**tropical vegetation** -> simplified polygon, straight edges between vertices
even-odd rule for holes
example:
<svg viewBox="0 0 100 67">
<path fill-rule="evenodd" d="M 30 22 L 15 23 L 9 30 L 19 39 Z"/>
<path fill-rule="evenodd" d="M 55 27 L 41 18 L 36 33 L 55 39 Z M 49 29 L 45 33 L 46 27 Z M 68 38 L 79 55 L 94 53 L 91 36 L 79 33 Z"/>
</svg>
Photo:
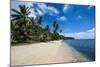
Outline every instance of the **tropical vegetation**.
<svg viewBox="0 0 100 67">
<path fill-rule="evenodd" d="M 49 26 L 50 25 L 46 25 L 46 27 L 44 28 L 41 27 L 41 25 L 43 22 L 43 18 L 42 16 L 38 16 L 36 19 L 38 20 L 36 22 L 35 19 L 33 17 L 29 17 L 29 15 L 31 12 L 30 13 L 30 8 L 25 6 L 26 5 L 19 5 L 19 10 L 13 9 L 12 7 L 11 12 L 12 10 L 13 14 L 11 14 L 11 44 L 20 43 L 29 43 L 44 42 L 53 40 L 66 39 L 74 39 L 71 37 L 65 37 L 62 35 L 61 35 L 57 32 L 59 28 L 59 25 L 57 20 L 56 19 L 52 25 L 53 29 L 53 32 L 49 31 L 51 30 Z M 62 32 L 62 30 L 59 31 Z"/>
</svg>

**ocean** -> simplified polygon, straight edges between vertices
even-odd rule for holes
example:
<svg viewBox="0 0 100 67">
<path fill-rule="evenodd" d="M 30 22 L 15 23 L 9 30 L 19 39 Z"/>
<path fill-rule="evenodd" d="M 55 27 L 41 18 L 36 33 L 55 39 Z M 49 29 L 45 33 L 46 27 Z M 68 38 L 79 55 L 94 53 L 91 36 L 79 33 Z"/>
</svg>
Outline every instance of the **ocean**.
<svg viewBox="0 0 100 67">
<path fill-rule="evenodd" d="M 79 52 L 81 53 L 92 61 L 95 61 L 95 39 L 76 39 L 74 40 L 65 40 L 64 42 L 69 44 L 69 45 L 75 49 Z"/>
</svg>

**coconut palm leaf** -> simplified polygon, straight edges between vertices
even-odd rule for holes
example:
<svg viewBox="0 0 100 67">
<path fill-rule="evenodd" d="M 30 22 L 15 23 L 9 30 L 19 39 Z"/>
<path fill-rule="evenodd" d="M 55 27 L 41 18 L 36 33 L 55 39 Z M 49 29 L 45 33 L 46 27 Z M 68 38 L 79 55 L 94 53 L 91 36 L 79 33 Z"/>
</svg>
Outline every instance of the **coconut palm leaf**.
<svg viewBox="0 0 100 67">
<path fill-rule="evenodd" d="M 10 10 L 20 15 L 21 13 L 15 9 L 12 9 Z"/>
</svg>

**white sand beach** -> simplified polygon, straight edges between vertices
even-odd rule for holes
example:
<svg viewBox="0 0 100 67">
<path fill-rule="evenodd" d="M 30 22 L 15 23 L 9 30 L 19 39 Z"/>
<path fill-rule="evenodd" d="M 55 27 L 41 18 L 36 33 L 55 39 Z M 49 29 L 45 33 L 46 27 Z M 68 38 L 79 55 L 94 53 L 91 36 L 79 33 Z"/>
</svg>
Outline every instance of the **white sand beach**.
<svg viewBox="0 0 100 67">
<path fill-rule="evenodd" d="M 29 44 L 20 46 L 11 46 L 11 66 L 20 65 L 25 65 L 40 64 L 47 64 L 51 63 L 49 64 L 54 63 L 67 63 L 72 62 L 85 61 L 89 61 L 89 59 L 88 59 L 80 53 L 73 48 L 67 44 L 64 43 L 63 40 L 59 40 L 57 41 L 53 41 L 42 43 Z"/>
</svg>

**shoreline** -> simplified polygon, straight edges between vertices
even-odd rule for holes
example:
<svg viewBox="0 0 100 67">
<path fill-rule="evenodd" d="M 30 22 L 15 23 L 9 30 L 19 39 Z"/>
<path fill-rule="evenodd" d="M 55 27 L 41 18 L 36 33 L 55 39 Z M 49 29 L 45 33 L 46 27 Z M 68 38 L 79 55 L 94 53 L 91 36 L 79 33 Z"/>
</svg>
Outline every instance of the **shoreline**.
<svg viewBox="0 0 100 67">
<path fill-rule="evenodd" d="M 66 63 L 64 62 L 68 63 L 77 62 L 85 61 L 89 61 L 89 59 L 84 56 L 76 50 L 69 45 L 70 44 L 66 44 L 62 41 L 64 40 L 55 40 L 57 41 L 44 42 L 32 44 L 23 45 L 19 46 L 11 46 L 11 66 L 22 65 L 42 64 L 46 64 L 61 63 Z"/>
<path fill-rule="evenodd" d="M 56 41 L 60 41 L 58 40 L 52 40 L 54 41 L 50 41 L 40 42 L 31 42 L 27 43 L 29 42 L 25 43 L 19 43 L 11 44 L 11 47 L 16 46 L 21 46 L 33 44 L 45 43 Z M 62 41 L 63 41 L 63 40 L 62 39 Z"/>
</svg>

